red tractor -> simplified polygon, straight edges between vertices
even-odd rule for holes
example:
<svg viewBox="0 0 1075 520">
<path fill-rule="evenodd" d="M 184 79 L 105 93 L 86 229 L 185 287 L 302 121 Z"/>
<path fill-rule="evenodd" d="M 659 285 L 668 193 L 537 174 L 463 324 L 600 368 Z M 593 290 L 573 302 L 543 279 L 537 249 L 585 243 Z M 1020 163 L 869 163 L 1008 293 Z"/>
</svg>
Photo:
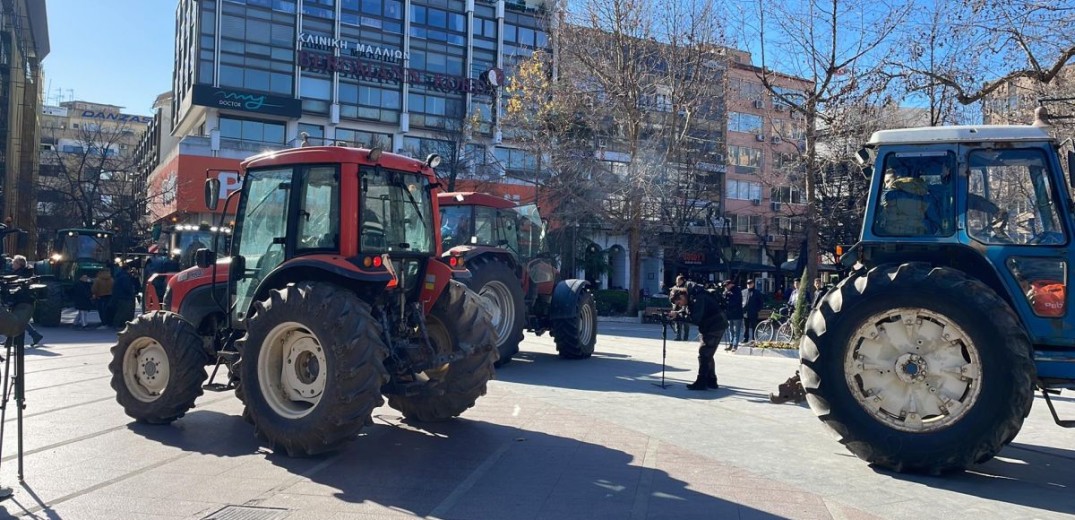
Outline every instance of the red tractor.
<svg viewBox="0 0 1075 520">
<path fill-rule="evenodd" d="M 218 253 L 229 250 L 232 229 L 226 226 L 219 226 L 183 224 L 171 225 L 154 230 L 157 242 L 149 251 L 154 254 L 144 262 L 144 311 L 148 312 L 162 309 L 161 298 L 164 294 L 169 280 L 179 272 L 193 267 L 195 252 L 199 249 L 205 248 Z"/>
<path fill-rule="evenodd" d="M 229 368 L 229 385 L 245 404 L 244 417 L 253 424 L 258 437 L 273 449 L 295 456 L 327 452 L 355 436 L 387 395 L 388 404 L 409 418 L 425 421 L 445 420 L 467 411 L 485 391 L 497 358 L 491 316 L 479 296 L 454 279 L 467 273 L 437 258 L 440 228 L 433 155 L 425 162 L 375 150 L 339 147 L 308 147 L 263 154 L 244 161 L 230 262 L 216 262 L 215 253 L 204 249 L 197 253 L 198 268 L 176 275 L 165 310 L 143 314 L 127 324 L 112 350 L 111 383 L 126 413 L 140 422 L 166 424 L 183 416 L 202 392 L 209 364 Z M 195 292 L 179 289 L 206 285 L 211 309 L 223 322 L 215 336 L 204 337 L 186 314 L 176 313 Z M 206 180 L 206 206 L 215 210 L 219 180 Z"/>
<path fill-rule="evenodd" d="M 481 193 L 439 193 L 442 228 L 441 236 L 443 256 L 462 259 L 472 275 L 465 283 L 489 302 L 498 338 L 499 364 L 507 363 L 517 351 L 525 329 L 540 335 L 550 330 L 560 357 L 568 359 L 588 359 L 594 351 L 597 332 L 597 313 L 589 282 L 575 278 L 563 280 L 544 244 L 544 225 L 535 205 L 518 205 L 503 198 Z"/>
</svg>

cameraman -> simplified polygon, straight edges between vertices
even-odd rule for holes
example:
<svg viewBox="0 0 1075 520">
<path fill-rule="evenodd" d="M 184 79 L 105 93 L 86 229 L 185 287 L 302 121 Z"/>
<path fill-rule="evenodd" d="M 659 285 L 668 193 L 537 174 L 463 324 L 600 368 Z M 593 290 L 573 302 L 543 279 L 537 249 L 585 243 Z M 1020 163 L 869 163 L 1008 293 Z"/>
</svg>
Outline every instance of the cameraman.
<svg viewBox="0 0 1075 520">
<path fill-rule="evenodd" d="M 26 257 L 22 255 L 15 255 L 12 260 L 12 264 L 13 274 L 21 278 L 30 278 L 34 276 L 34 271 L 28 265 Z M 42 344 L 43 337 L 29 322 L 26 326 L 26 331 L 32 338 L 31 348 L 36 348 Z"/>
<path fill-rule="evenodd" d="M 677 309 L 669 312 L 669 318 L 678 322 L 687 321 L 697 325 L 700 333 L 699 362 L 699 372 L 695 382 L 686 386 L 690 390 L 718 389 L 714 355 L 728 326 L 728 322 L 720 300 L 697 284 L 687 282 L 684 287 L 676 287 L 672 289 L 670 299 Z"/>
</svg>

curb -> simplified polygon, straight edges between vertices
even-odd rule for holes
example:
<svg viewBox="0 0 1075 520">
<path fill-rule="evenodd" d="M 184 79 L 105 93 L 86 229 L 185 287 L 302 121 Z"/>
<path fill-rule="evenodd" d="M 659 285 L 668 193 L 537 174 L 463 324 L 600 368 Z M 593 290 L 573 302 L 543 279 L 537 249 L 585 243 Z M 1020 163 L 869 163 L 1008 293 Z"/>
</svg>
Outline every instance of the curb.
<svg viewBox="0 0 1075 520">
<path fill-rule="evenodd" d="M 741 346 L 732 354 L 750 356 L 775 357 L 793 359 L 799 359 L 799 349 L 781 349 L 765 348 L 745 347 Z"/>
</svg>

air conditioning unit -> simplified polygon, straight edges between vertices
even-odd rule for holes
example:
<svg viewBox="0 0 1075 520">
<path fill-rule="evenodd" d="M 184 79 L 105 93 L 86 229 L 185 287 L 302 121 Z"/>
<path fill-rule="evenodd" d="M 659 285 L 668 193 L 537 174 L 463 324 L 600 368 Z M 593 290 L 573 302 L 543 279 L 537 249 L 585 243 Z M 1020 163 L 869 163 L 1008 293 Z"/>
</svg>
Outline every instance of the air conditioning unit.
<svg viewBox="0 0 1075 520">
<path fill-rule="evenodd" d="M 779 103 L 774 103 L 773 108 L 773 110 L 779 112 L 784 111 L 785 107 L 787 106 Z"/>
<path fill-rule="evenodd" d="M 771 202 L 771 207 L 772 211 L 781 211 L 781 202 Z"/>
<path fill-rule="evenodd" d="M 761 201 L 759 200 L 761 199 L 752 199 L 751 201 L 754 206 L 759 206 Z"/>
<path fill-rule="evenodd" d="M 607 139 L 602 138 L 598 138 L 596 142 L 596 146 L 599 148 L 607 148 L 607 143 L 608 145 Z"/>
<path fill-rule="evenodd" d="M 723 154 L 716 154 L 713 156 L 713 160 L 719 163 L 720 162 L 724 162 L 725 158 Z"/>
<path fill-rule="evenodd" d="M 775 239 L 776 238 L 772 235 L 766 235 L 766 242 L 773 242 Z"/>
<path fill-rule="evenodd" d="M 760 99 L 756 99 L 753 103 L 754 108 L 761 109 L 765 108 L 765 106 L 764 101 Z"/>
<path fill-rule="evenodd" d="M 763 134 L 757 134 L 756 136 L 756 140 L 760 142 L 764 142 L 766 140 L 766 136 Z"/>
</svg>

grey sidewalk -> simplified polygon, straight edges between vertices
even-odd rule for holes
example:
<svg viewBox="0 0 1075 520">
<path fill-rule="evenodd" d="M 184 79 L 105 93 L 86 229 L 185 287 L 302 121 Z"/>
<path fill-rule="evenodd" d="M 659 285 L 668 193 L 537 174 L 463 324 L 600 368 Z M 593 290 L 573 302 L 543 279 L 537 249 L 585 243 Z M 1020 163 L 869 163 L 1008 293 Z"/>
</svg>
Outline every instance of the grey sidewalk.
<svg viewBox="0 0 1075 520">
<path fill-rule="evenodd" d="M 339 453 L 314 459 L 292 459 L 261 452 L 232 393 L 203 395 L 197 408 L 170 427 L 134 425 L 120 410 L 108 385 L 108 331 L 48 330 L 54 343 L 28 355 L 27 488 L 18 488 L 14 501 L 0 503 L 0 512 L 30 513 L 39 518 L 203 518 L 228 507 L 214 518 L 308 518 L 576 519 L 739 518 L 942 518 L 974 516 L 982 518 L 1062 518 L 1074 511 L 1071 434 L 1050 424 L 1044 407 L 1036 406 L 1024 431 L 1001 456 L 969 473 L 943 479 L 899 476 L 873 471 L 829 438 L 807 407 L 767 404 L 767 394 L 796 368 L 794 360 L 719 353 L 720 391 L 688 393 L 682 385 L 694 377 L 696 344 L 668 342 L 667 388 L 655 386 L 661 375 L 660 327 L 603 325 L 596 356 L 586 361 L 558 360 L 548 337 L 528 337 L 518 358 L 499 372 L 487 395 L 458 420 L 432 425 L 407 424 L 389 407 L 375 410 L 375 424 Z M 9 413 L 0 481 L 14 484 L 12 421 Z M 1065 394 L 1060 405 L 1075 415 L 1075 403 Z"/>
</svg>

